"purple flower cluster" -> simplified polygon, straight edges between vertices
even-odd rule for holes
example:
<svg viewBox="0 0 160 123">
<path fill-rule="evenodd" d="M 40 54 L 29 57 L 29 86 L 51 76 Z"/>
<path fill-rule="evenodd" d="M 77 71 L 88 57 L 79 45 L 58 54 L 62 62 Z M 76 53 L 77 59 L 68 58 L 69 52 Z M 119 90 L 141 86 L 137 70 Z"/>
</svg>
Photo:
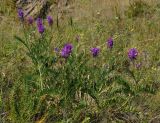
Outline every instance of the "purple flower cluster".
<svg viewBox="0 0 160 123">
<path fill-rule="evenodd" d="M 73 45 L 69 43 L 67 44 L 65 44 L 65 45 L 61 51 L 61 56 L 64 58 L 68 58 L 71 53 L 72 53 Z"/>
<path fill-rule="evenodd" d="M 37 27 L 39 25 L 43 25 L 43 22 L 41 18 L 37 18 L 37 22 L 36 20 L 37 24 Z"/>
<path fill-rule="evenodd" d="M 100 49 L 98 48 L 91 48 L 91 52 L 93 56 L 94 57 L 98 56 L 98 55 L 100 51 Z"/>
<path fill-rule="evenodd" d="M 136 48 L 131 48 L 130 50 L 129 48 L 128 55 L 129 59 L 132 60 L 136 59 L 137 55 L 138 57 L 138 52 Z"/>
<path fill-rule="evenodd" d="M 61 56 L 64 58 L 68 58 L 71 53 L 72 53 L 73 45 L 69 43 L 67 44 L 62 48 L 61 52 Z M 136 48 L 131 48 L 130 50 L 129 48 L 128 55 L 129 59 L 132 60 L 136 59 L 137 55 L 138 57 L 138 52 Z M 45 28 L 43 24 L 43 22 L 41 18 L 37 18 L 37 21 L 36 19 L 38 31 L 41 34 L 43 34 L 45 30 Z M 100 48 L 93 47 L 95 48 L 91 48 L 90 50 L 93 56 L 93 57 L 97 57 L 100 51 Z M 106 43 L 108 47 L 108 48 L 112 49 L 114 44 L 113 41 L 113 39 L 111 38 L 109 38 Z M 18 15 L 21 20 L 24 20 L 24 14 L 22 9 L 18 9 Z M 47 19 L 49 25 L 52 26 L 53 24 L 53 20 L 51 16 L 48 16 Z M 34 20 L 32 17 L 29 17 L 28 19 L 28 23 L 31 24 L 33 24 Z M 76 37 L 76 38 L 77 43 L 80 39 L 80 37 L 78 34 Z M 60 50 L 57 48 L 55 48 L 55 51 L 57 52 Z M 137 65 L 138 68 L 141 65 Z"/>
<path fill-rule="evenodd" d="M 38 18 L 37 21 L 37 27 L 40 34 L 42 34 L 45 30 L 44 25 L 43 27 L 43 22 L 41 18 Z"/>
<path fill-rule="evenodd" d="M 111 38 L 109 38 L 107 42 L 107 44 L 108 48 L 112 49 L 113 47 L 113 39 Z"/>
<path fill-rule="evenodd" d="M 36 22 L 37 24 L 38 32 L 41 34 L 43 34 L 45 30 L 45 28 L 43 24 L 43 22 L 41 18 L 37 18 Z M 18 16 L 23 22 L 24 20 L 24 13 L 22 9 L 18 9 Z M 50 27 L 51 26 L 53 25 L 53 20 L 51 16 L 47 16 L 47 20 Z M 28 17 L 27 22 L 28 24 L 32 25 L 34 21 L 33 17 L 29 16 L 31 17 Z"/>
<path fill-rule="evenodd" d="M 22 9 L 18 9 L 18 16 L 22 21 L 24 18 L 24 13 Z"/>
<path fill-rule="evenodd" d="M 43 34 L 41 33 L 43 33 L 45 29 L 43 25 L 39 25 L 41 26 L 38 26 L 38 29 L 39 33 Z"/>
<path fill-rule="evenodd" d="M 52 26 L 53 24 L 53 20 L 51 16 L 47 16 L 47 20 L 49 25 Z"/>
</svg>

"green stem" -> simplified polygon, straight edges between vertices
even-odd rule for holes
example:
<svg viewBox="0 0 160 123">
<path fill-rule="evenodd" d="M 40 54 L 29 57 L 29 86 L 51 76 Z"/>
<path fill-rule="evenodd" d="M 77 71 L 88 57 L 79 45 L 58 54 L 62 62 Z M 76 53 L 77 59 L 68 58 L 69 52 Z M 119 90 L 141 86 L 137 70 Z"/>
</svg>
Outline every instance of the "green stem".
<svg viewBox="0 0 160 123">
<path fill-rule="evenodd" d="M 41 90 L 43 90 L 43 81 L 42 76 L 41 67 L 38 63 L 38 69 L 39 75 L 39 79 Z"/>
</svg>

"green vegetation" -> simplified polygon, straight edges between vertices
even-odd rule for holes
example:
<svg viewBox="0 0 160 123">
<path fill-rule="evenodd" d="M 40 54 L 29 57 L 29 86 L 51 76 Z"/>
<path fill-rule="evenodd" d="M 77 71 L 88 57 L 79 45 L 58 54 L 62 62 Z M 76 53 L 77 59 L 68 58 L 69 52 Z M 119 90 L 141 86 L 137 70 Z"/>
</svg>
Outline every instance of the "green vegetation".
<svg viewBox="0 0 160 123">
<path fill-rule="evenodd" d="M 61 20 L 57 19 L 57 14 L 50 12 L 54 19 L 53 25 L 49 25 L 44 18 L 42 25 L 35 22 L 32 24 L 28 24 L 27 20 L 24 21 L 18 18 L 14 4 L 9 1 L 5 1 L 0 7 L 0 84 L 0 122 L 9 123 L 91 123 L 126 122 L 145 123 L 158 116 L 160 112 L 160 101 L 159 97 L 160 93 L 160 34 L 159 23 L 160 19 L 159 10 L 159 4 L 153 4 L 141 1 L 134 2 L 124 10 L 126 14 L 120 13 L 120 6 L 117 2 L 113 7 L 112 18 L 105 15 L 103 10 L 92 11 L 92 17 L 89 13 L 80 18 L 76 15 L 77 11 L 82 12 L 83 7 L 89 9 L 89 1 L 81 1 L 74 4 L 73 5 L 82 9 L 75 10 L 75 14 L 68 14 Z M 137 48 L 138 54 L 133 58 L 128 57 L 128 53 L 131 48 Z M 100 50 L 95 56 L 90 48 L 99 48 Z M 109 39 L 113 39 L 113 48 L 107 45 Z M 65 49 L 66 44 L 72 45 L 69 51 Z M 65 59 L 61 52 L 69 53 Z M 44 33 L 41 25 L 45 27 Z M 3 11 L 8 9 L 8 12 Z"/>
</svg>

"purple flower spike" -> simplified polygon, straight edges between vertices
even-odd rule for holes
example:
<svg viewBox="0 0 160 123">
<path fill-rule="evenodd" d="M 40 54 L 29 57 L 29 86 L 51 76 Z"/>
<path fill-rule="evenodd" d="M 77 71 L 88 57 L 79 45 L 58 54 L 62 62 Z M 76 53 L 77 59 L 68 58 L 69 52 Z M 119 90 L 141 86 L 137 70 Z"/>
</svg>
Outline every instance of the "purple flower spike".
<svg viewBox="0 0 160 123">
<path fill-rule="evenodd" d="M 53 24 L 53 20 L 51 16 L 48 16 L 47 19 L 49 25 L 52 26 Z"/>
<path fill-rule="evenodd" d="M 41 18 L 37 18 L 37 26 L 43 25 L 43 22 Z"/>
<path fill-rule="evenodd" d="M 38 25 L 38 30 L 41 35 L 45 30 L 44 26 L 42 25 Z"/>
<path fill-rule="evenodd" d="M 138 57 L 138 52 L 136 48 L 131 48 L 128 52 L 128 56 L 130 60 L 132 60 L 136 59 L 137 55 Z"/>
<path fill-rule="evenodd" d="M 25 19 L 24 18 L 24 14 L 22 9 L 18 9 L 18 15 L 21 20 Z"/>
<path fill-rule="evenodd" d="M 64 58 L 68 58 L 71 53 L 72 53 L 73 45 L 71 44 L 66 44 L 63 48 L 61 52 L 61 56 Z"/>
<path fill-rule="evenodd" d="M 37 18 L 37 25 L 39 33 L 43 34 L 42 33 L 46 30 L 45 29 L 43 25 L 43 22 L 41 18 Z"/>
<path fill-rule="evenodd" d="M 31 24 L 33 24 L 34 20 L 33 17 L 29 17 L 28 19 L 28 23 Z"/>
<path fill-rule="evenodd" d="M 108 48 L 112 49 L 113 47 L 113 39 L 111 38 L 109 38 L 107 42 L 107 44 Z"/>
<path fill-rule="evenodd" d="M 98 56 L 98 55 L 100 51 L 100 49 L 98 48 L 91 48 L 91 52 L 93 56 L 94 57 Z"/>
</svg>

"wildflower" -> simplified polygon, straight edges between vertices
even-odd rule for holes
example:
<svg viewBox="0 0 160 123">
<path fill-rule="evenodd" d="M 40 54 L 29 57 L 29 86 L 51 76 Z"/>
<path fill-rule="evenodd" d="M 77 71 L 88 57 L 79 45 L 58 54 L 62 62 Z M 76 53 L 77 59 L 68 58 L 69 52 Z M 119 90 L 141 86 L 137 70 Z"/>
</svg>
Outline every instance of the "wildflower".
<svg viewBox="0 0 160 123">
<path fill-rule="evenodd" d="M 38 18 L 37 21 L 37 25 L 39 33 L 43 34 L 42 33 L 46 30 L 45 29 L 43 25 L 43 22 L 41 18 Z"/>
<path fill-rule="evenodd" d="M 73 45 L 68 43 L 69 44 L 66 44 L 63 48 L 61 52 L 61 56 L 64 58 L 68 58 L 72 51 L 73 47 Z"/>
<path fill-rule="evenodd" d="M 131 48 L 128 52 L 128 56 L 130 60 L 132 60 L 136 59 L 137 55 L 138 57 L 138 52 L 136 48 Z"/>
<path fill-rule="evenodd" d="M 46 30 L 45 29 L 43 25 L 38 25 L 38 29 L 39 33 L 43 34 L 42 33 Z"/>
<path fill-rule="evenodd" d="M 18 9 L 18 15 L 21 20 L 25 19 L 24 18 L 24 14 L 22 9 Z"/>
<path fill-rule="evenodd" d="M 113 48 L 113 39 L 111 38 L 109 38 L 107 42 L 107 46 L 111 49 Z"/>
<path fill-rule="evenodd" d="M 94 57 L 98 56 L 98 55 L 100 51 L 100 49 L 98 48 L 91 48 L 91 52 L 93 56 Z"/>
<path fill-rule="evenodd" d="M 33 24 L 34 20 L 33 17 L 29 17 L 28 19 L 28 23 L 31 24 Z"/>
<path fill-rule="evenodd" d="M 41 18 L 37 18 L 37 26 L 42 25 L 43 25 L 43 22 Z"/>
<path fill-rule="evenodd" d="M 48 16 L 47 19 L 49 25 L 52 26 L 53 24 L 53 20 L 51 16 Z"/>
</svg>

